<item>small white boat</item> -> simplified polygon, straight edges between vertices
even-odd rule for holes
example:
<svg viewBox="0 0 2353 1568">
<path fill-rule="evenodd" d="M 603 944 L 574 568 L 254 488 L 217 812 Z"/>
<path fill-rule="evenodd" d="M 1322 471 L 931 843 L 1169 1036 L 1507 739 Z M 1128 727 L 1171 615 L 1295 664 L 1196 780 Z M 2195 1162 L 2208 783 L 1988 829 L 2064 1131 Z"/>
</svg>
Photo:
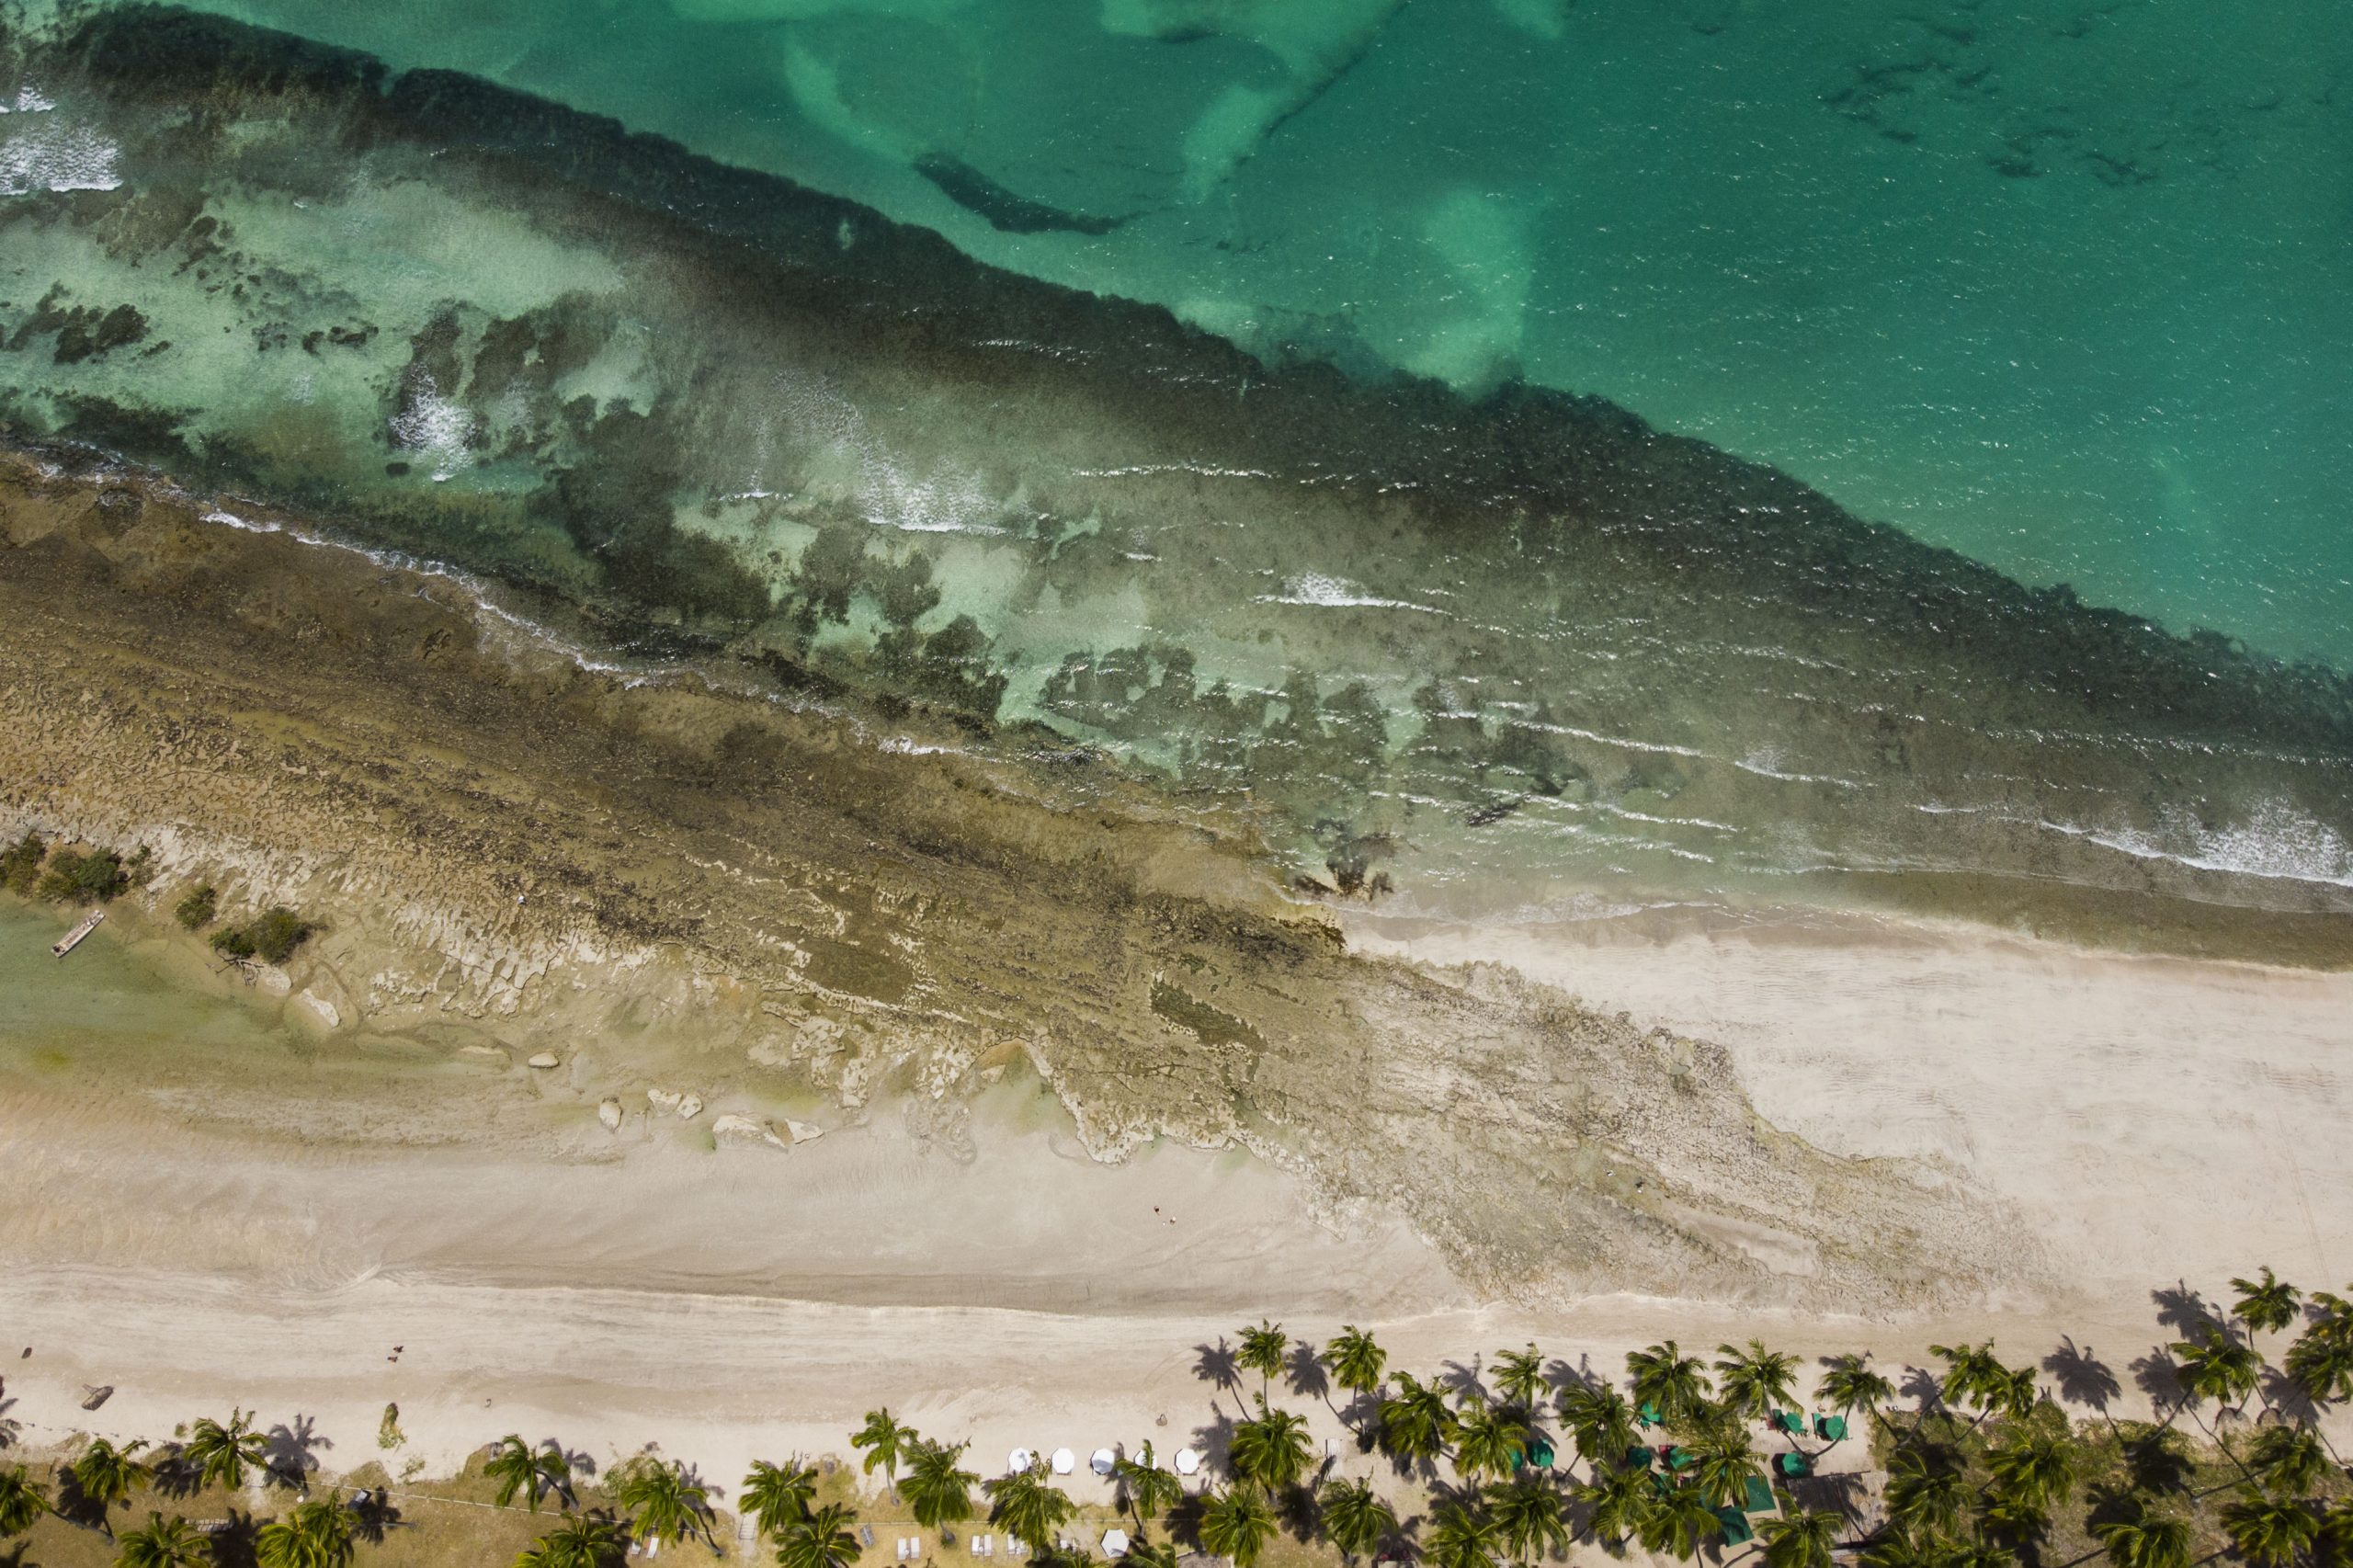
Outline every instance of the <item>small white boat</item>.
<svg viewBox="0 0 2353 1568">
<path fill-rule="evenodd" d="M 63 938 L 52 946 L 52 954 L 61 960 L 93 931 L 104 918 L 103 911 L 94 909 Z"/>
</svg>

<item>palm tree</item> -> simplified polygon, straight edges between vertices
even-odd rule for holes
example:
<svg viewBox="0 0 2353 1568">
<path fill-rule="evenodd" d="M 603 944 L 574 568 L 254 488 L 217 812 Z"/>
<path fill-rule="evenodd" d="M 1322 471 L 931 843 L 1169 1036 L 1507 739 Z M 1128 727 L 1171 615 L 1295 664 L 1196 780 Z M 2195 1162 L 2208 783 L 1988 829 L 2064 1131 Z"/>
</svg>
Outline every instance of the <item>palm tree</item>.
<svg viewBox="0 0 2353 1568">
<path fill-rule="evenodd" d="M 1181 1554 L 1172 1542 L 1152 1540 L 1139 1533 L 1131 1542 L 1128 1551 L 1122 1562 L 1126 1568 L 1178 1568 Z"/>
<path fill-rule="evenodd" d="M 1938 1393 L 1949 1404 L 1970 1403 L 1978 1406 L 1980 1423 L 2003 1400 L 2010 1385 L 2010 1372 L 1994 1354 L 1994 1343 L 1990 1338 L 1981 1346 L 1929 1346 L 1931 1353 L 1948 1363 L 1938 1381 Z"/>
<path fill-rule="evenodd" d="M 1501 1532 L 1497 1523 L 1452 1498 L 1438 1502 L 1432 1510 L 1432 1526 L 1423 1545 L 1422 1559 L 1433 1568 L 1493 1568 L 1495 1544 Z"/>
<path fill-rule="evenodd" d="M 1281 1327 L 1263 1319 L 1256 1328 L 1245 1327 L 1239 1331 L 1240 1345 L 1235 1357 L 1236 1363 L 1245 1369 L 1257 1371 L 1262 1377 L 1262 1398 L 1267 1393 L 1272 1377 L 1281 1372 L 1290 1342 Z"/>
<path fill-rule="evenodd" d="M 2302 1294 L 2296 1287 L 2279 1280 L 2268 1266 L 2260 1269 L 2260 1280 L 2234 1278 L 2230 1282 L 2236 1294 L 2234 1312 L 2251 1333 L 2275 1332 L 2290 1325 L 2295 1320 Z"/>
<path fill-rule="evenodd" d="M 2240 1556 L 2257 1568 L 2284 1568 L 2315 1541 L 2319 1532 L 2320 1518 L 2302 1501 L 2271 1496 L 2251 1487 L 2243 1490 L 2240 1498 L 2222 1509 L 2222 1527 Z"/>
<path fill-rule="evenodd" d="M 1348 1324 L 1327 1346 L 1323 1358 L 1336 1385 L 1353 1394 L 1376 1398 L 1385 1381 L 1386 1351 L 1376 1343 L 1371 1334 Z"/>
<path fill-rule="evenodd" d="M 263 1526 L 256 1537 L 255 1552 L 259 1568 L 346 1568 L 355 1554 L 355 1542 L 349 1513 L 338 1504 L 326 1501 L 298 1503 L 285 1515 Z"/>
<path fill-rule="evenodd" d="M 1893 1433 L 1883 1414 L 1883 1407 L 1893 1399 L 1894 1390 L 1890 1381 L 1869 1366 L 1869 1352 L 1843 1354 L 1825 1358 L 1824 1370 L 1817 1384 L 1816 1398 L 1850 1419 L 1859 1411 Z"/>
<path fill-rule="evenodd" d="M 1560 1402 L 1562 1415 L 1576 1451 L 1597 1477 L 1604 1466 L 1616 1467 L 1638 1440 L 1633 1410 L 1624 1396 L 1613 1388 L 1573 1384 L 1563 1392 Z"/>
<path fill-rule="evenodd" d="M 625 1561 L 627 1534 L 609 1514 L 597 1509 L 586 1514 L 565 1513 L 557 1527 L 538 1539 L 515 1560 L 514 1568 L 619 1568 Z"/>
<path fill-rule="evenodd" d="M 1654 1407 L 1669 1422 L 1689 1417 L 1708 1397 L 1707 1379 L 1699 1358 L 1683 1355 L 1675 1340 L 1668 1340 L 1626 1355 L 1626 1361 L 1635 1401 Z"/>
<path fill-rule="evenodd" d="M 1744 1350 L 1728 1344 L 1720 1345 L 1715 1369 L 1720 1399 L 1734 1410 L 1760 1420 L 1768 1420 L 1776 1409 L 1788 1405 L 1794 1398 L 1797 1358 L 1785 1353 L 1768 1350 L 1761 1341 L 1751 1339 Z"/>
<path fill-rule="evenodd" d="M 2289 1349 L 2283 1360 L 2283 1369 L 2302 1392 L 2315 1403 L 2353 1398 L 2353 1325 L 2326 1304 L 2338 1299 L 2315 1291 L 2313 1301 L 2324 1304 L 2325 1315 L 2309 1324 Z"/>
<path fill-rule="evenodd" d="M 24 1465 L 0 1470 L 0 1540 L 24 1533 L 45 1513 L 51 1511 L 40 1484 L 30 1480 Z"/>
<path fill-rule="evenodd" d="M 181 1454 L 188 1462 L 195 1466 L 201 1482 L 233 1491 L 244 1486 L 247 1469 L 265 1468 L 267 1449 L 264 1437 L 251 1428 L 252 1415 L 233 1406 L 232 1420 L 225 1425 L 205 1416 L 195 1421 Z"/>
<path fill-rule="evenodd" d="M 756 1460 L 745 1476 L 738 1500 L 739 1506 L 754 1521 L 760 1535 L 778 1538 L 786 1527 L 806 1516 L 815 1494 L 818 1477 L 814 1470 L 796 1462 L 783 1468 L 763 1460 Z"/>
<path fill-rule="evenodd" d="M 2066 1432 L 2038 1424 L 2007 1433 L 1987 1449 L 1987 1466 L 2000 1490 L 2041 1510 L 2067 1500 L 2076 1483 L 2078 1457 L 2075 1446 Z"/>
<path fill-rule="evenodd" d="M 148 1445 L 142 1440 L 133 1440 L 119 1448 L 103 1438 L 94 1438 L 68 1470 L 81 1496 L 98 1512 L 110 1540 L 112 1528 L 104 1517 L 110 1506 L 127 1502 L 133 1492 L 150 1483 L 153 1469 L 134 1457 Z"/>
<path fill-rule="evenodd" d="M 1704 1495 L 1693 1486 L 1677 1486 L 1661 1498 L 1645 1517 L 1640 1538 L 1644 1547 L 1654 1553 L 1667 1551 L 1679 1557 L 1689 1559 L 1712 1537 L 1721 1533 L 1722 1523 Z"/>
<path fill-rule="evenodd" d="M 1541 1403 L 1547 1386 L 1542 1369 L 1542 1357 L 1532 1341 L 1520 1350 L 1498 1350 L 1495 1359 L 1495 1383 L 1499 1393 L 1524 1416 L 1532 1416 Z"/>
<path fill-rule="evenodd" d="M 2347 1564 L 2353 1564 L 2353 1497 L 2337 1500 L 2325 1510 L 2320 1519 L 2314 1554 L 2317 1561 L 2330 1568 L 2343 1568 Z"/>
<path fill-rule="evenodd" d="M 1912 1448 L 1901 1450 L 1891 1464 L 1891 1477 L 1885 1492 L 1890 1520 L 1908 1528 L 1949 1534 L 1957 1524 L 1971 1491 L 1958 1463 L 1947 1449 Z"/>
<path fill-rule="evenodd" d="M 1843 1517 L 1834 1510 L 1799 1509 L 1782 1516 L 1763 1520 L 1758 1532 L 1764 1543 L 1763 1558 L 1766 1568 L 1830 1568 L 1832 1552 L 1843 1528 Z"/>
<path fill-rule="evenodd" d="M 1140 1535 L 1144 1525 L 1178 1502 L 1184 1495 L 1182 1483 L 1175 1473 L 1157 1465 L 1152 1442 L 1145 1440 L 1138 1457 L 1122 1457 L 1115 1461 L 1114 1473 L 1118 1487 L 1120 1506 L 1127 1507 L 1133 1515 Z"/>
<path fill-rule="evenodd" d="M 901 1489 L 917 1522 L 931 1528 L 970 1518 L 972 1512 L 971 1488 L 979 1483 L 979 1477 L 957 1464 L 969 1444 L 950 1446 L 928 1439 L 915 1442 L 908 1456 L 910 1473 L 908 1483 Z"/>
<path fill-rule="evenodd" d="M 846 1504 L 831 1503 L 811 1511 L 786 1526 L 779 1540 L 775 1560 L 779 1568 L 848 1568 L 860 1555 L 860 1544 L 849 1528 L 856 1515 Z"/>
<path fill-rule="evenodd" d="M 2317 1489 L 2333 1468 L 2319 1435 L 2309 1427 L 2275 1426 L 2258 1431 L 2245 1462 L 2260 1483 L 2281 1494 L 2307 1494 Z"/>
<path fill-rule="evenodd" d="M 1229 1558 L 1236 1568 L 1251 1568 L 1276 1529 L 1276 1518 L 1264 1494 L 1252 1485 L 1235 1485 L 1212 1494 L 1203 1505 L 1198 1533 L 1202 1547 L 1210 1552 Z"/>
<path fill-rule="evenodd" d="M 518 1492 L 526 1494 L 529 1511 L 536 1513 L 543 1494 L 551 1493 L 569 1498 L 569 1465 L 552 1441 L 535 1450 L 517 1434 L 508 1434 L 494 1445 L 493 1455 L 483 1465 L 484 1477 L 499 1483 L 494 1500 L 497 1506 L 507 1507 Z"/>
<path fill-rule="evenodd" d="M 708 1508 L 707 1487 L 689 1474 L 682 1461 L 659 1460 L 643 1454 L 624 1466 L 613 1494 L 617 1502 L 633 1515 L 633 1533 L 655 1540 L 666 1538 L 681 1539 L 703 1533 Z"/>
<path fill-rule="evenodd" d="M 2248 1346 L 2217 1329 L 2211 1329 L 2197 1342 L 2175 1342 L 2169 1346 L 2177 1360 L 2177 1379 L 2187 1394 L 2196 1399 L 2210 1399 L 2218 1406 L 2218 1422 L 2222 1407 L 2241 1407 L 2258 1387 L 2261 1358 Z"/>
<path fill-rule="evenodd" d="M 151 1511 L 149 1525 L 119 1537 L 116 1568 L 211 1568 L 215 1558 L 209 1539 L 178 1515 L 166 1521 L 159 1512 Z"/>
<path fill-rule="evenodd" d="M 895 1468 L 900 1457 L 920 1439 L 915 1428 L 899 1424 L 885 1407 L 866 1413 L 862 1427 L 849 1438 L 853 1448 L 864 1450 L 862 1471 L 870 1475 L 879 1464 L 886 1469 L 886 1485 L 896 1491 Z"/>
<path fill-rule="evenodd" d="M 2024 1493 L 1995 1487 L 1978 1517 L 1980 1535 L 2014 1546 L 2040 1541 L 2048 1533 L 2052 1524 L 2049 1508 L 2043 1502 Z"/>
<path fill-rule="evenodd" d="M 1420 1383 L 1410 1373 L 1397 1373 L 1398 1394 L 1381 1403 L 1379 1414 L 1382 1442 L 1392 1454 L 1410 1461 L 1428 1461 L 1443 1452 L 1453 1438 L 1457 1426 L 1456 1416 L 1436 1386 Z"/>
<path fill-rule="evenodd" d="M 1392 1506 L 1374 1493 L 1370 1479 L 1348 1481 L 1336 1479 L 1325 1483 L 1319 1495 L 1324 1530 L 1333 1545 L 1350 1560 L 1368 1556 L 1397 1530 L 1398 1521 Z"/>
<path fill-rule="evenodd" d="M 2159 1508 L 2145 1498 L 2132 1494 L 2120 1517 L 2091 1523 L 2089 1532 L 2102 1545 L 2115 1568 L 2190 1568 L 2190 1537 L 2186 1524 L 2177 1516 Z"/>
<path fill-rule="evenodd" d="M 1561 1497 L 1548 1476 L 1540 1471 L 1528 1471 L 1506 1484 L 1490 1486 L 1485 1493 L 1489 1512 L 1515 1560 L 1526 1565 L 1541 1554 L 1566 1550 L 1570 1537 Z"/>
<path fill-rule="evenodd" d="M 1596 1470 L 1595 1479 L 1574 1489 L 1574 1498 L 1586 1511 L 1586 1528 L 1612 1554 L 1621 1551 L 1627 1540 L 1643 1534 L 1655 1502 L 1651 1472 L 1645 1469 L 1614 1467 Z"/>
<path fill-rule="evenodd" d="M 1048 1482 L 1040 1468 L 1033 1462 L 1029 1468 L 983 1483 L 991 1501 L 989 1520 L 1036 1549 L 1052 1544 L 1061 1528 L 1076 1512 L 1074 1500 Z"/>
<path fill-rule="evenodd" d="M 1529 1446 L 1529 1428 L 1515 1416 L 1478 1400 L 1457 1417 L 1455 1467 L 1464 1478 L 1475 1481 L 1483 1474 L 1506 1477 L 1521 1462 Z"/>
<path fill-rule="evenodd" d="M 1258 1415 L 1236 1424 L 1228 1445 L 1228 1462 L 1237 1479 L 1254 1483 L 1271 1493 L 1284 1492 L 1296 1485 L 1310 1467 L 1312 1453 L 1304 1417 L 1290 1412 L 1269 1408 L 1263 1393 L 1257 1399 Z"/>
<path fill-rule="evenodd" d="M 1744 1501 L 1750 1478 L 1763 1478 L 1763 1466 L 1750 1446 L 1746 1432 L 1736 1426 L 1710 1430 L 1699 1438 L 1693 1449 L 1695 1460 L 1690 1481 L 1713 1506 L 1738 1505 Z"/>
</svg>

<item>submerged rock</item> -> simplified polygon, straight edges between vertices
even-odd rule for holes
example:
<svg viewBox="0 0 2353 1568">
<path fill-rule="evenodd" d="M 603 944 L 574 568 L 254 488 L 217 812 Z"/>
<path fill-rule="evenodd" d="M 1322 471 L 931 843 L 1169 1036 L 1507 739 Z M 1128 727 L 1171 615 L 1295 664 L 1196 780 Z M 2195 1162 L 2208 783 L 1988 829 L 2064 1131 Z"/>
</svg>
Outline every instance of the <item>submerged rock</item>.
<svg viewBox="0 0 2353 1568">
<path fill-rule="evenodd" d="M 760 1142 L 780 1149 L 789 1149 L 791 1143 L 779 1136 L 767 1122 L 739 1113 L 725 1113 L 717 1118 L 712 1125 L 713 1137 L 721 1142 Z"/>
<path fill-rule="evenodd" d="M 545 1070 L 556 1068 L 561 1062 L 555 1052 L 542 1051 L 533 1055 L 527 1060 L 527 1066 L 535 1069 Z"/>
<path fill-rule="evenodd" d="M 597 1114 L 600 1123 L 609 1131 L 618 1131 L 623 1120 L 623 1110 L 618 1098 L 608 1097 L 599 1104 Z"/>
</svg>

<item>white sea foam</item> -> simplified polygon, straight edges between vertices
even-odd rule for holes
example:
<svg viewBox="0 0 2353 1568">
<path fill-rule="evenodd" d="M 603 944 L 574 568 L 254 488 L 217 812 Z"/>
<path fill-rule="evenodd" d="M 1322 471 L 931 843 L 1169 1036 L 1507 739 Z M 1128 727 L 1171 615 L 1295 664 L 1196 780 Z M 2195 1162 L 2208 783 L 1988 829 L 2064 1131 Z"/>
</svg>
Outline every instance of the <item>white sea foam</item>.
<svg viewBox="0 0 2353 1568">
<path fill-rule="evenodd" d="M 2135 829 L 2101 829 L 2042 820 L 2036 824 L 2050 831 L 2083 839 L 2141 859 L 2163 860 L 2200 869 L 2262 878 L 2353 888 L 2353 847 L 2339 833 L 2279 800 L 2260 801 L 2241 822 L 2211 828 L 2183 814 L 2170 819 L 2155 832 Z"/>
<path fill-rule="evenodd" d="M 0 143 L 0 196 L 19 196 L 43 191 L 112 190 L 123 184 L 117 168 L 119 147 L 87 127 L 42 121 Z"/>
<path fill-rule="evenodd" d="M 473 462 L 471 443 L 476 425 L 472 412 L 441 395 L 429 376 L 422 377 L 422 388 L 407 408 L 389 420 L 391 431 L 397 446 L 422 453 L 431 459 L 431 478 L 438 483 L 447 482 Z"/>
<path fill-rule="evenodd" d="M 1281 594 L 1256 596 L 1256 602 L 1326 608 L 1375 608 L 1410 610 L 1446 617 L 1449 612 L 1437 607 L 1370 595 L 1358 585 L 1324 574 L 1310 573 L 1295 575 L 1286 580 Z"/>
</svg>

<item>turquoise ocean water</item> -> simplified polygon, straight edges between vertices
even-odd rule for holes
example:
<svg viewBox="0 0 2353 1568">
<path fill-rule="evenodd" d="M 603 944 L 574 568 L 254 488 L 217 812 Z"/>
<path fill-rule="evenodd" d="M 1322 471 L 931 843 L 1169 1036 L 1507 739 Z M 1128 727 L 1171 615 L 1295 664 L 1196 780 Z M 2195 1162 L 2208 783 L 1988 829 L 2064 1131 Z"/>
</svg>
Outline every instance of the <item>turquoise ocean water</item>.
<svg viewBox="0 0 2353 1568">
<path fill-rule="evenodd" d="M 981 259 L 1082 288 L 1160 302 L 1247 346 L 1414 369 L 1474 389 L 1508 376 L 1609 397 L 1655 423 L 1782 468 L 1849 506 L 2039 585 L 2060 583 L 2182 631 L 2210 626 L 2275 655 L 2353 665 L 2353 30 L 2338 0 L 2104 0 L 2044 6 L 1827 0 L 233 0 L 201 6 L 415 64 L 474 72 L 932 226 Z"/>
</svg>

